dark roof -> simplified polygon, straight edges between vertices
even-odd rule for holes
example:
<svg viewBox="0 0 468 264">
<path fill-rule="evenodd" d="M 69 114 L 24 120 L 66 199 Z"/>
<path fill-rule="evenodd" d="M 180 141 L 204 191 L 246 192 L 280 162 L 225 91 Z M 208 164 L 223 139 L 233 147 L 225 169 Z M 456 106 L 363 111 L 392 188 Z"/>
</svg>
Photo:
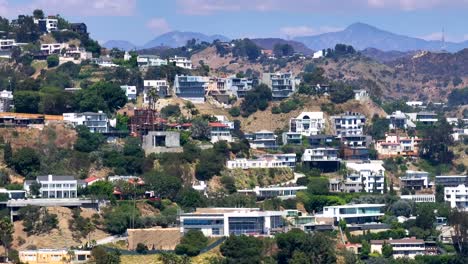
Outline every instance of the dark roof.
<svg viewBox="0 0 468 264">
<path fill-rule="evenodd" d="M 52 175 L 52 181 L 70 181 L 75 180 L 74 176 L 66 176 L 56 175 Z M 48 181 L 48 175 L 44 175 L 46 176 L 38 176 L 37 179 L 39 181 Z"/>
</svg>

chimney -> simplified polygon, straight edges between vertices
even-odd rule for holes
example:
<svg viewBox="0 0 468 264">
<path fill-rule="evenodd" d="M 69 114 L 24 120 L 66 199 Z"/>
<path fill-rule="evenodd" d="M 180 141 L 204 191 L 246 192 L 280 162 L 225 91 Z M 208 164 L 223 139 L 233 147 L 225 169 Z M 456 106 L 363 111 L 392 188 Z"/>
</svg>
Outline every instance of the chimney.
<svg viewBox="0 0 468 264">
<path fill-rule="evenodd" d="M 49 182 L 52 181 L 53 176 L 49 174 L 48 176 L 48 180 Z"/>
</svg>

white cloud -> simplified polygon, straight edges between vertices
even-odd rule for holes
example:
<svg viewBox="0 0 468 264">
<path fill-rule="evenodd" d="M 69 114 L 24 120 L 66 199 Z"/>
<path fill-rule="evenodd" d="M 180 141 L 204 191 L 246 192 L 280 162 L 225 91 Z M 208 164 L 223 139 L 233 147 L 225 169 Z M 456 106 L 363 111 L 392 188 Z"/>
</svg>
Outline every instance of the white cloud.
<svg viewBox="0 0 468 264">
<path fill-rule="evenodd" d="M 443 33 L 441 32 L 435 32 L 425 35 L 419 36 L 419 38 L 426 40 L 441 40 Z"/>
<path fill-rule="evenodd" d="M 134 14 L 136 10 L 136 0 L 33 0 L 29 3 L 23 4 L 18 4 L 11 0 L 0 0 L 0 15 L 10 17 L 15 17 L 20 14 L 32 13 L 33 9 L 42 9 L 46 15 L 51 15 L 60 14 L 70 16 L 129 16 Z"/>
<path fill-rule="evenodd" d="M 307 36 L 316 35 L 329 32 L 334 32 L 342 30 L 344 28 L 328 26 L 323 26 L 318 28 L 314 28 L 306 26 L 287 26 L 285 27 L 281 27 L 279 31 L 281 31 L 279 32 L 287 37 Z"/>
<path fill-rule="evenodd" d="M 371 10 L 369 11 L 377 10 L 388 11 L 389 9 L 396 10 L 409 11 L 422 9 L 441 8 L 453 8 L 468 7 L 468 0 L 176 0 L 179 9 L 183 14 L 198 15 L 207 15 L 222 12 L 251 11 L 258 11 L 262 12 L 273 11 L 282 11 L 305 12 L 313 13 L 325 11 L 339 13 L 348 12 L 351 10 Z"/>
<path fill-rule="evenodd" d="M 167 21 L 163 18 L 151 18 L 146 24 L 147 28 L 148 28 L 154 33 L 159 34 L 163 34 L 170 31 L 171 29 L 171 28 Z"/>
<path fill-rule="evenodd" d="M 430 41 L 441 41 L 444 33 L 441 30 L 440 32 L 436 32 L 430 33 L 426 35 L 418 36 L 418 38 L 419 38 Z M 454 42 L 459 42 L 463 41 L 468 40 L 468 34 L 464 35 L 457 35 L 449 34 L 445 33 L 445 41 Z"/>
</svg>

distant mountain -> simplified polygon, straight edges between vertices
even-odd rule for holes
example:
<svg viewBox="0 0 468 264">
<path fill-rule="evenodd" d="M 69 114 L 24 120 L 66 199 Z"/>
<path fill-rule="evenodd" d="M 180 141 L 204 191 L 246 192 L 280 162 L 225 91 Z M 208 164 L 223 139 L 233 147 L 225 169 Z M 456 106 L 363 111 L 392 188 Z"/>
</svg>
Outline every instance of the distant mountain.
<svg viewBox="0 0 468 264">
<path fill-rule="evenodd" d="M 384 51 L 374 48 L 367 48 L 361 51 L 360 51 L 362 55 L 372 59 L 379 62 L 384 63 L 394 61 L 398 59 L 410 56 L 412 56 L 418 53 L 420 51 L 405 51 L 407 52 L 399 51 Z"/>
<path fill-rule="evenodd" d="M 189 32 L 173 31 L 161 35 L 157 37 L 150 41 L 140 48 L 145 49 L 151 48 L 159 46 L 166 46 L 174 48 L 184 46 L 188 40 L 195 39 L 200 42 L 205 41 L 210 43 L 217 39 L 223 41 L 229 41 L 228 37 L 221 35 L 211 35 L 211 36 L 200 33 L 194 32 Z"/>
<path fill-rule="evenodd" d="M 137 48 L 137 46 L 132 43 L 128 41 L 122 40 L 109 40 L 103 44 L 104 47 L 108 49 L 116 48 L 127 51 L 132 50 Z"/>
<path fill-rule="evenodd" d="M 258 38 L 256 39 L 251 39 L 255 44 L 263 49 L 268 49 L 272 50 L 275 45 L 278 44 L 289 44 L 293 47 L 295 52 L 303 53 L 303 54 L 307 55 L 311 55 L 314 51 L 310 49 L 302 43 L 301 42 L 286 40 L 279 38 Z"/>
<path fill-rule="evenodd" d="M 417 38 L 400 35 L 385 31 L 364 23 L 356 23 L 349 26 L 342 31 L 319 34 L 321 35 L 297 37 L 294 40 L 304 43 L 308 47 L 314 50 L 319 50 L 334 47 L 336 44 L 341 43 L 351 45 L 358 50 L 362 50 L 368 48 L 375 48 L 384 51 L 404 51 L 421 50 L 438 51 L 442 49 L 452 52 L 458 51 L 468 47 L 468 41 L 458 43 L 437 41 L 429 41 Z"/>
</svg>

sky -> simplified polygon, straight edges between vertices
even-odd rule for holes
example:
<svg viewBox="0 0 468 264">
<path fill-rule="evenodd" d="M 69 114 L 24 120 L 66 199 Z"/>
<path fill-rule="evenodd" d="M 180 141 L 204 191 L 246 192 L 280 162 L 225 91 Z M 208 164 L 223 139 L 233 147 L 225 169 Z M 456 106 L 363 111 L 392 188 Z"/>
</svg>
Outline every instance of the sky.
<svg viewBox="0 0 468 264">
<path fill-rule="evenodd" d="M 0 16 L 11 19 L 20 14 L 31 13 L 35 9 L 43 9 L 46 15 L 60 14 L 71 22 L 85 22 L 93 38 L 101 42 L 109 40 L 126 40 L 138 45 L 142 45 L 159 35 L 174 30 L 199 32 L 207 34 L 221 34 L 231 38 L 251 37 L 270 37 L 293 38 L 297 36 L 312 35 L 341 30 L 356 22 L 363 22 L 395 33 L 432 40 L 440 40 L 444 28 L 446 40 L 457 42 L 468 40 L 468 0 L 0 0 Z"/>
</svg>

